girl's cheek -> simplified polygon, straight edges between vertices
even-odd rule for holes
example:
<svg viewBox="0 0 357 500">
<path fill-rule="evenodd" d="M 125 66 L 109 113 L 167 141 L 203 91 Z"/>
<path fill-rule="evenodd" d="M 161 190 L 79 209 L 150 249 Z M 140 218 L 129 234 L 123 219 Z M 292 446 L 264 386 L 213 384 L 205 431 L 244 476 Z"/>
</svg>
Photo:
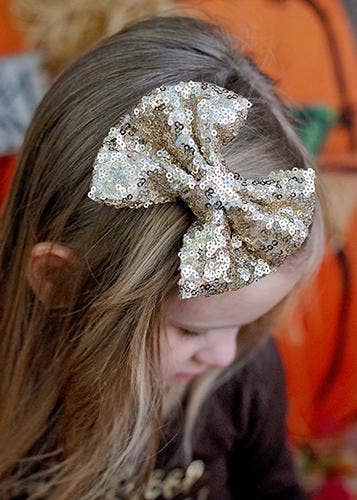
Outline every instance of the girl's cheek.
<svg viewBox="0 0 357 500">
<path fill-rule="evenodd" d="M 178 334 L 173 341 L 170 346 L 170 351 L 168 357 L 171 361 L 172 365 L 179 366 L 191 359 L 196 353 L 199 350 L 195 339 L 185 338 Z"/>
<path fill-rule="evenodd" d="M 184 336 L 177 328 L 167 328 L 167 335 L 163 335 L 161 338 L 161 350 L 163 362 L 165 366 L 165 371 L 169 370 L 170 371 L 173 367 L 178 368 L 188 361 L 198 353 L 203 346 L 204 340 L 199 337 Z"/>
</svg>

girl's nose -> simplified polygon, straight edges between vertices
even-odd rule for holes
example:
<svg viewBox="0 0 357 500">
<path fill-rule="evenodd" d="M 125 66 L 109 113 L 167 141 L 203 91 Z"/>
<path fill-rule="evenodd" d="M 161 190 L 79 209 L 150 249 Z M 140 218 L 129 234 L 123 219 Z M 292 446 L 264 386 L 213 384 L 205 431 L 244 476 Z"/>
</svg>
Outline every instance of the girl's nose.
<svg viewBox="0 0 357 500">
<path fill-rule="evenodd" d="M 197 361 L 205 365 L 220 367 L 226 367 L 234 360 L 236 353 L 236 333 L 222 334 L 217 333 L 215 339 L 211 341 L 196 353 L 195 358 Z"/>
</svg>

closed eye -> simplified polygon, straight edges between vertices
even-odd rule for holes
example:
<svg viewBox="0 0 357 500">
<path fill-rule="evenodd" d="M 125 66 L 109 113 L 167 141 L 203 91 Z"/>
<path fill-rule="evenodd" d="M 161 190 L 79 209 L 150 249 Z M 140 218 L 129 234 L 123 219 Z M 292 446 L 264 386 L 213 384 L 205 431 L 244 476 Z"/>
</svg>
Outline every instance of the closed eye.
<svg viewBox="0 0 357 500">
<path fill-rule="evenodd" d="M 182 335 L 186 337 L 197 337 L 204 334 L 203 332 L 195 332 L 190 330 L 184 329 L 181 328 L 180 330 Z"/>
</svg>

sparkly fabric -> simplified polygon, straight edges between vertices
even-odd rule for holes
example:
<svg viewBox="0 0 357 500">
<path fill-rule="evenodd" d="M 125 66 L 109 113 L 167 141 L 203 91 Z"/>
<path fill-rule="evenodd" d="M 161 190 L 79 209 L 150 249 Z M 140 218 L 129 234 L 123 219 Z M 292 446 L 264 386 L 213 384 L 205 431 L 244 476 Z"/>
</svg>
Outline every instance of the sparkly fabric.
<svg viewBox="0 0 357 500">
<path fill-rule="evenodd" d="M 110 129 L 95 159 L 89 197 L 97 202 L 122 207 L 138 208 L 160 203 L 174 202 L 179 196 L 197 217 L 184 236 L 180 253 L 180 270 L 179 291 L 181 298 L 208 296 L 239 289 L 277 270 L 286 257 L 296 252 L 307 238 L 315 206 L 315 172 L 312 168 L 272 171 L 268 176 L 251 180 L 229 170 L 222 157 L 222 147 L 237 135 L 247 116 L 251 104 L 246 98 L 211 83 L 190 81 L 168 86 L 162 86 L 145 95 L 135 107 Z"/>
</svg>

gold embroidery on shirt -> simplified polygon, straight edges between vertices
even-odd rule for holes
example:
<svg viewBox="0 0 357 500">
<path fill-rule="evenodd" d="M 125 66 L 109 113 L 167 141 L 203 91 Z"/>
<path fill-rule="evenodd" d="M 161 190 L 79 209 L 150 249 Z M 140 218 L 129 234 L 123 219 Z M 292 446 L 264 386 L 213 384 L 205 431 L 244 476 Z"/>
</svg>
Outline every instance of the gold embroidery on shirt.
<svg viewBox="0 0 357 500">
<path fill-rule="evenodd" d="M 192 462 L 191 463 L 186 470 L 186 473 L 184 479 L 182 483 L 182 492 L 187 493 L 191 489 L 192 485 L 202 477 L 204 470 L 204 465 L 203 461 L 199 460 L 196 460 Z"/>
<path fill-rule="evenodd" d="M 186 469 L 176 468 L 168 472 L 164 478 L 163 475 L 163 471 L 159 469 L 154 470 L 150 477 L 147 488 L 145 489 L 144 496 L 145 500 L 152 500 L 161 496 L 166 499 L 171 499 L 181 493 L 188 493 L 190 488 L 200 479 L 204 471 L 204 463 L 200 460 L 194 460 Z"/>
</svg>

